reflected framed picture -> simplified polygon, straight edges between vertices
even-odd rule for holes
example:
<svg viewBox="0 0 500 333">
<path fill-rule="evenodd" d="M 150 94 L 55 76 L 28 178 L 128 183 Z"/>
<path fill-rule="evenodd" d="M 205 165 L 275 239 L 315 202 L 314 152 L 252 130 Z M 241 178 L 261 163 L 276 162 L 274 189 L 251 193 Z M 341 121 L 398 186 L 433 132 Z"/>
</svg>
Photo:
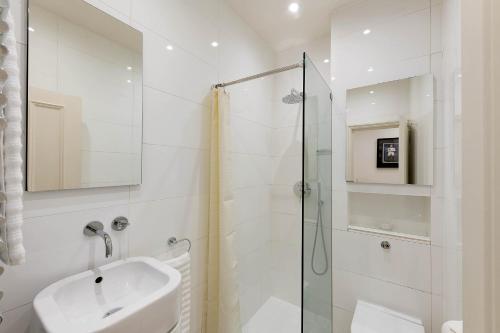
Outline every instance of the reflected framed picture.
<svg viewBox="0 0 500 333">
<path fill-rule="evenodd" d="M 378 138 L 377 141 L 377 168 L 399 168 L 399 138 Z"/>
</svg>

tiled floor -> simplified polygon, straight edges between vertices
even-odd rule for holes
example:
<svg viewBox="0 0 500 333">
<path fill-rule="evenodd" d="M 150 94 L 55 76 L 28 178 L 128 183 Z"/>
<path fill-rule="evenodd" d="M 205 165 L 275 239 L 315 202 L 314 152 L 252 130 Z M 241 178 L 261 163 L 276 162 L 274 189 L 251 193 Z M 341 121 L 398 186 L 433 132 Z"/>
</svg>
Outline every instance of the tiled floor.
<svg viewBox="0 0 500 333">
<path fill-rule="evenodd" d="M 300 307 L 271 296 L 264 304 L 246 324 L 243 328 L 243 333 L 300 333 L 301 327 L 301 312 Z"/>
</svg>

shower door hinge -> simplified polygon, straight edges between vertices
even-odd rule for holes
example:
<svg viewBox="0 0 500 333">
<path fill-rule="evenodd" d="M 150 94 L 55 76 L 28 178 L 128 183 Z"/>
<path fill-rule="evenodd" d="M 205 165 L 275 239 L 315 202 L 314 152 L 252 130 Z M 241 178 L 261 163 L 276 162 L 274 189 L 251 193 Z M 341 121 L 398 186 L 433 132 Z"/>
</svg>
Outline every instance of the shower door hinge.
<svg viewBox="0 0 500 333">
<path fill-rule="evenodd" d="M 330 91 L 329 97 L 330 95 L 330 99 L 333 103 L 333 95 Z"/>
</svg>

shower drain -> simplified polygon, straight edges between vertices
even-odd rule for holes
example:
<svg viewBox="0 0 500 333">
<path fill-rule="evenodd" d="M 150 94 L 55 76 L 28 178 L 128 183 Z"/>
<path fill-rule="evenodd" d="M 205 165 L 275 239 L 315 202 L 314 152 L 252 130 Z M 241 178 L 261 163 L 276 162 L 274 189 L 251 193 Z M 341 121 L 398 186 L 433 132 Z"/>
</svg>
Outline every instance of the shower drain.
<svg viewBox="0 0 500 333">
<path fill-rule="evenodd" d="M 103 317 L 104 318 L 108 317 L 113 314 L 121 310 L 122 309 L 124 308 L 122 307 L 118 307 L 113 309 L 112 309 L 105 313 Z"/>
</svg>

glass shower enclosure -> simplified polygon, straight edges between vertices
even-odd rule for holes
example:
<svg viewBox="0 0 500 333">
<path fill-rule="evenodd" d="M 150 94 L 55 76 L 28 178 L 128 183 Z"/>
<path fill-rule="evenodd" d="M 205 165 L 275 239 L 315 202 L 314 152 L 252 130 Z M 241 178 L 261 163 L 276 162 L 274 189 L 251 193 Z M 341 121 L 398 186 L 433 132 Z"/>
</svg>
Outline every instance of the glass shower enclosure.
<svg viewBox="0 0 500 333">
<path fill-rule="evenodd" d="M 332 327 L 332 162 L 332 96 L 330 88 L 309 57 L 304 52 L 303 59 L 303 87 L 304 101 L 302 106 L 303 110 L 302 179 L 302 305 L 302 333 L 332 333 Z"/>
<path fill-rule="evenodd" d="M 236 255 L 238 262 L 238 277 L 241 331 L 245 333 L 307 332 L 316 333 L 332 333 L 332 100 L 329 86 L 308 55 L 302 53 L 298 63 L 220 84 L 231 97 L 232 158 L 234 183 Z"/>
</svg>

